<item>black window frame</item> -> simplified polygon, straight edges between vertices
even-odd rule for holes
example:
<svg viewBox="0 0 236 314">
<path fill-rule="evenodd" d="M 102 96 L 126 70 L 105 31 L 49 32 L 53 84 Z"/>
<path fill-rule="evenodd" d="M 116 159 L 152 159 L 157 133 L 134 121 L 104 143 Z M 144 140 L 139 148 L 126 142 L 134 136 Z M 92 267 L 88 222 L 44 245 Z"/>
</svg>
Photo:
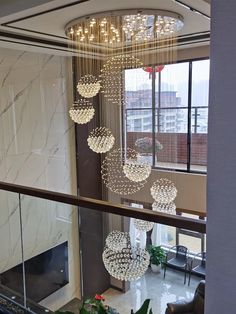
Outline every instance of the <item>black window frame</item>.
<svg viewBox="0 0 236 314">
<path fill-rule="evenodd" d="M 192 110 L 196 107 L 192 107 L 192 86 L 193 62 L 208 60 L 210 61 L 210 57 L 203 57 L 199 58 L 187 59 L 179 60 L 173 63 L 168 63 L 168 65 L 173 64 L 185 63 L 189 63 L 188 76 L 188 102 L 187 107 L 178 107 L 179 109 L 183 108 L 188 110 L 187 115 L 187 160 L 186 169 L 179 169 L 163 167 L 159 167 L 155 165 L 155 137 L 156 133 L 155 130 L 156 126 L 155 117 L 155 111 L 160 110 L 159 105 L 156 109 L 155 103 L 156 97 L 155 99 L 156 74 L 154 70 L 157 64 L 149 66 L 153 68 L 151 79 L 152 79 L 152 106 L 149 108 L 144 107 L 142 108 L 131 108 L 127 109 L 126 106 L 122 111 L 122 138 L 123 136 L 122 142 L 126 144 L 126 139 L 127 129 L 126 131 L 127 123 L 127 111 L 137 110 L 144 109 L 152 110 L 152 139 L 153 143 L 152 148 L 153 146 L 152 158 L 153 156 L 152 163 L 152 169 L 167 171 L 186 173 L 200 174 L 207 175 L 207 163 L 206 166 L 206 171 L 199 171 L 195 169 L 191 169 L 191 155 L 192 133 Z M 159 86 L 158 90 L 161 91 L 161 72 L 158 72 L 158 82 Z M 208 106 L 198 106 L 198 108 L 209 108 L 209 100 L 208 102 Z M 159 91 L 158 96 L 159 97 L 158 102 L 160 104 L 161 93 Z M 173 109 L 176 107 L 172 107 L 169 109 Z M 167 107 L 163 109 L 168 109 Z M 205 133 L 208 134 L 208 132 Z"/>
</svg>

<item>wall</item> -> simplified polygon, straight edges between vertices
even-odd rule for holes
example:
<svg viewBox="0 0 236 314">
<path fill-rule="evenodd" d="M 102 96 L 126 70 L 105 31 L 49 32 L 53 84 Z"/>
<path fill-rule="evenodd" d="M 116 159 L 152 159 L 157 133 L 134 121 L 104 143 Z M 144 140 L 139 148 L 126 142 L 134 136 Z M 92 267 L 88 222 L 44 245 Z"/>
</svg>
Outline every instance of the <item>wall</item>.
<svg viewBox="0 0 236 314">
<path fill-rule="evenodd" d="M 0 176 L 3 181 L 67 193 L 76 194 L 76 179 L 74 142 L 74 125 L 68 116 L 68 109 L 71 103 L 72 99 L 68 69 L 70 65 L 66 58 L 54 56 L 14 50 L 0 49 L 0 56 Z M 22 196 L 22 213 L 24 244 L 24 255 L 26 260 L 58 244 L 68 240 L 69 246 L 69 253 L 70 283 L 42 302 L 46 306 L 56 309 L 80 294 L 79 285 L 79 260 L 77 214 L 77 209 L 70 206 Z M 21 261 L 18 196 L 10 193 L 0 192 L 1 203 L 0 218 L 0 237 L 6 241 L 0 243 L 5 250 L 1 250 L 0 267 L 0 272 L 12 267 Z"/>
<path fill-rule="evenodd" d="M 236 158 L 236 143 L 235 139 L 236 129 L 236 125 L 235 121 L 236 111 L 235 101 L 236 97 L 236 71 L 235 73 L 236 37 L 232 34 L 236 27 L 236 21 L 235 17 L 236 7 L 236 2 L 233 0 L 224 1 L 220 0 L 213 0 L 212 5 L 211 58 L 210 89 L 209 122 L 208 170 L 207 201 L 208 214 L 207 227 L 207 245 L 206 296 L 206 314 L 210 314 L 235 313 L 236 304 L 235 293 L 235 286 L 236 270 L 234 262 L 236 258 L 235 242 L 236 234 L 235 221 L 236 217 L 235 204 L 235 198 L 236 182 L 235 184 L 236 170 L 235 166 Z"/>
</svg>

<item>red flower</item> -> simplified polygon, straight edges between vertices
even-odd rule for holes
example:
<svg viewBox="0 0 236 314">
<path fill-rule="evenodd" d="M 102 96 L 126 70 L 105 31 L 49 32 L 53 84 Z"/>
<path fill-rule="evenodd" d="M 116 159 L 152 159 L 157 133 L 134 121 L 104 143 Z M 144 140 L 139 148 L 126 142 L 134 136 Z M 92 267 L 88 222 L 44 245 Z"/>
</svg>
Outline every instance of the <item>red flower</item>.
<svg viewBox="0 0 236 314">
<path fill-rule="evenodd" d="M 95 297 L 96 301 L 97 300 L 105 301 L 104 297 L 101 295 L 96 294 Z"/>
</svg>

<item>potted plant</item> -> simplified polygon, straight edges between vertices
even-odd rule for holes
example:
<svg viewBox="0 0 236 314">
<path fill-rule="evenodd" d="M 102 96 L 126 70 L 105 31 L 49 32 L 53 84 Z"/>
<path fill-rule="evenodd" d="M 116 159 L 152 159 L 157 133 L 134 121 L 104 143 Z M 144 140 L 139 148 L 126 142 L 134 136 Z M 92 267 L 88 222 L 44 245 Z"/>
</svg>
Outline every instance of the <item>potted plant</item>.
<svg viewBox="0 0 236 314">
<path fill-rule="evenodd" d="M 103 303 L 105 300 L 103 296 L 101 295 L 96 294 L 94 298 L 90 298 L 85 300 L 82 305 L 79 309 L 79 313 L 82 314 L 119 314 L 115 309 Z M 132 311 L 131 309 L 131 314 L 153 314 L 152 309 L 149 309 L 150 299 L 146 299 L 143 303 L 139 310 L 138 310 L 134 313 L 133 309 Z M 56 311 L 55 314 L 74 314 L 73 312 L 67 311 Z"/>
<path fill-rule="evenodd" d="M 165 252 L 161 247 L 162 246 L 157 246 L 149 245 L 147 248 L 148 253 L 149 251 L 150 257 L 151 268 L 153 272 L 160 272 L 162 265 L 165 261 L 166 257 L 166 253 Z"/>
<path fill-rule="evenodd" d="M 135 148 L 140 154 L 147 155 L 152 154 L 153 150 L 153 139 L 150 137 L 142 137 L 144 138 L 140 138 L 135 141 Z M 163 145 L 157 140 L 155 138 L 155 152 L 156 152 L 163 149 Z"/>
</svg>

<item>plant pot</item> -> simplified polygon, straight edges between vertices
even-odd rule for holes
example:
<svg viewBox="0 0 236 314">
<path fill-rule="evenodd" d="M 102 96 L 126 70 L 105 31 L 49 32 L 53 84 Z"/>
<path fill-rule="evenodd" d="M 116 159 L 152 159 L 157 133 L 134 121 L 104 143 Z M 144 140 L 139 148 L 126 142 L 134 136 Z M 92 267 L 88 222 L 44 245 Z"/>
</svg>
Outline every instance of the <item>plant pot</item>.
<svg viewBox="0 0 236 314">
<path fill-rule="evenodd" d="M 158 273 L 160 273 L 161 269 L 161 264 L 157 265 L 153 264 L 151 264 L 151 268 L 153 272 Z"/>
</svg>

